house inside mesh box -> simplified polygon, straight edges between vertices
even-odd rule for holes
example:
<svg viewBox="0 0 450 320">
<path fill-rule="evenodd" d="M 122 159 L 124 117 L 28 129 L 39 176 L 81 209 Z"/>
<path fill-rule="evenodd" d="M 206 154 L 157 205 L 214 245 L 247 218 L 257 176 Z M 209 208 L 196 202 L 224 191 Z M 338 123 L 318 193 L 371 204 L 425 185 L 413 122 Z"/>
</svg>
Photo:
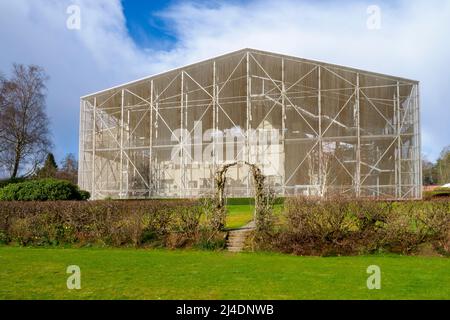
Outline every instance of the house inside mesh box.
<svg viewBox="0 0 450 320">
<path fill-rule="evenodd" d="M 214 191 L 214 173 L 225 163 L 238 162 L 227 172 L 227 194 L 233 197 L 252 196 L 252 178 L 245 162 L 256 164 L 266 176 L 266 183 L 280 196 L 299 195 L 320 196 L 337 194 L 355 197 L 369 197 L 391 199 L 421 199 L 421 167 L 419 105 L 419 82 L 361 70 L 251 49 L 238 51 L 81 97 L 79 149 L 79 187 L 91 192 L 93 198 L 185 198 L 202 196 Z"/>
</svg>

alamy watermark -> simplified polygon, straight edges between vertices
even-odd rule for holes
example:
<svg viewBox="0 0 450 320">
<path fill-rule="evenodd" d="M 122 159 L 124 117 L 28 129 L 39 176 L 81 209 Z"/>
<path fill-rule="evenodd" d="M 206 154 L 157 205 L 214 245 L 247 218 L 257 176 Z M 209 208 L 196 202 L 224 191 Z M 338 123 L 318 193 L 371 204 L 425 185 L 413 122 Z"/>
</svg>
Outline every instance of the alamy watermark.
<svg viewBox="0 0 450 320">
<path fill-rule="evenodd" d="M 382 26 L 381 24 L 382 20 L 381 8 L 377 5 L 370 5 L 367 9 L 367 14 L 369 15 L 366 22 L 366 25 L 369 30 L 380 30 Z"/>
<path fill-rule="evenodd" d="M 77 290 L 81 289 L 81 271 L 79 266 L 75 265 L 71 265 L 67 267 L 66 272 L 66 273 L 71 274 L 67 279 L 66 284 L 68 289 L 70 290 L 77 289 Z"/>
<path fill-rule="evenodd" d="M 203 125 L 201 121 L 195 121 L 193 129 L 190 131 L 186 129 L 176 129 L 172 132 L 171 141 L 177 143 L 173 145 L 171 153 L 171 161 L 175 162 L 180 161 L 184 161 L 184 163 L 201 162 L 211 162 L 214 160 L 218 162 L 233 161 L 243 161 L 246 157 L 246 153 L 256 149 L 260 152 L 252 152 L 252 154 L 271 153 L 277 152 L 282 140 L 280 130 L 272 128 L 251 129 L 245 130 L 238 126 L 222 130 L 214 129 L 208 129 L 203 132 Z"/>
<path fill-rule="evenodd" d="M 79 6 L 77 5 L 71 5 L 67 7 L 66 12 L 69 15 L 66 21 L 66 25 L 67 29 L 72 30 L 80 30 L 81 28 L 81 10 Z"/>
<path fill-rule="evenodd" d="M 379 266 L 375 265 L 371 265 L 366 269 L 367 274 L 371 274 L 370 275 L 367 279 L 366 284 L 368 289 L 371 290 L 377 290 L 381 289 L 381 270 Z"/>
</svg>

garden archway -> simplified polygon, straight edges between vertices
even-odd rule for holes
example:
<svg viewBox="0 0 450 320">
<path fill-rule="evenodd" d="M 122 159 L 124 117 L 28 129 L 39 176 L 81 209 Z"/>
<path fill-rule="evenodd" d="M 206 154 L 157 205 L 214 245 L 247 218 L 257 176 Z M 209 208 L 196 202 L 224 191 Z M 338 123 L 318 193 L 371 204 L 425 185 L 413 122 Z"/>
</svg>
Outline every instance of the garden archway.
<svg viewBox="0 0 450 320">
<path fill-rule="evenodd" d="M 261 230 L 267 226 L 271 212 L 271 208 L 273 201 L 273 195 L 265 185 L 265 177 L 258 166 L 245 161 L 235 162 L 223 165 L 215 174 L 215 183 L 216 187 L 215 200 L 215 212 L 218 224 L 217 228 L 224 228 L 226 214 L 225 199 L 225 190 L 227 175 L 226 177 L 227 172 L 230 168 L 239 164 L 244 164 L 248 166 L 252 173 L 254 188 L 255 209 L 253 218 L 257 229 Z"/>
</svg>

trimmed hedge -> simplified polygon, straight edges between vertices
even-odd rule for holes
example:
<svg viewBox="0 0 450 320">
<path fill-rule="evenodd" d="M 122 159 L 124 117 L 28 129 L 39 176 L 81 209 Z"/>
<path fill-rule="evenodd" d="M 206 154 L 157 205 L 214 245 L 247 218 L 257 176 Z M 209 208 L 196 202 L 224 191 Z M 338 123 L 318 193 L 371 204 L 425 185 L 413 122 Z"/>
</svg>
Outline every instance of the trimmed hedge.
<svg viewBox="0 0 450 320">
<path fill-rule="evenodd" d="M 277 227 L 270 238 L 263 238 L 259 244 L 260 248 L 302 255 L 348 255 L 374 253 L 379 251 L 406 254 L 414 254 L 420 251 L 422 246 L 428 246 L 441 255 L 450 255 L 450 201 L 422 201 L 394 202 L 351 200 L 322 200 L 318 201 L 304 198 L 291 198 L 286 200 L 285 209 L 279 220 Z"/>
<path fill-rule="evenodd" d="M 146 246 L 176 248 L 190 246 L 196 246 L 204 248 L 219 248 L 224 246 L 224 234 L 212 232 L 205 227 L 206 223 L 202 217 L 204 210 L 196 201 L 172 201 L 168 200 L 142 201 L 134 200 L 124 201 L 101 201 L 64 201 L 26 202 L 8 201 L 1 204 L 0 209 L 0 242 L 5 244 L 14 243 L 24 245 L 46 246 L 50 245 L 99 246 Z"/>
<path fill-rule="evenodd" d="M 68 200 L 87 200 L 90 196 L 89 192 L 81 190 L 79 188 L 68 181 L 52 179 L 42 179 L 40 180 L 32 180 L 18 183 L 10 184 L 0 189 L 0 201 L 45 201 Z"/>
</svg>

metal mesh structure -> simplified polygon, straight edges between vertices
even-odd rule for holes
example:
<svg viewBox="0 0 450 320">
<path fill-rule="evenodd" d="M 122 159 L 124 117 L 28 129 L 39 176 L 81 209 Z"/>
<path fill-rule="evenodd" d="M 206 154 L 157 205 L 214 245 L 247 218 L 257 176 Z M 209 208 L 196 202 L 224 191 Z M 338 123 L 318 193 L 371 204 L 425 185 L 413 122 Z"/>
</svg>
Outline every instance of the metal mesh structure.
<svg viewBox="0 0 450 320">
<path fill-rule="evenodd" d="M 267 182 L 278 195 L 302 195 L 321 196 L 334 194 L 391 199 L 421 199 L 421 180 L 419 102 L 419 82 L 411 80 L 251 49 L 239 51 L 85 96 L 81 98 L 79 153 L 79 186 L 91 192 L 93 198 L 125 198 L 198 197 L 214 190 L 214 173 L 222 164 L 238 161 L 238 165 L 229 170 L 227 184 L 228 196 L 243 197 L 252 195 L 252 180 L 245 162 L 257 164 L 267 177 Z"/>
</svg>

